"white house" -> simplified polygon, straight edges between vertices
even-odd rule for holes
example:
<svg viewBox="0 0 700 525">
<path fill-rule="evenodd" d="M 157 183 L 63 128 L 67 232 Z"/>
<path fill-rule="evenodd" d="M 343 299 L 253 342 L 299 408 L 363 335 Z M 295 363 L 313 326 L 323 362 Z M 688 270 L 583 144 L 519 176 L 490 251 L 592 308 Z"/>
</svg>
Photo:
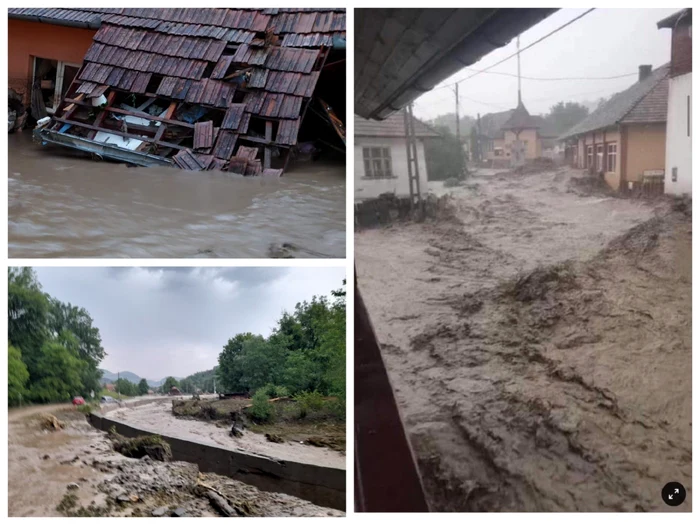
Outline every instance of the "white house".
<svg viewBox="0 0 700 525">
<path fill-rule="evenodd" d="M 666 132 L 666 160 L 664 180 L 664 192 L 674 194 L 692 194 L 692 188 L 692 70 L 692 9 L 686 8 L 658 22 L 658 28 L 672 28 L 671 62 L 670 66 L 668 104 Z"/>
<path fill-rule="evenodd" d="M 406 196 L 410 194 L 408 174 L 408 165 L 403 112 L 397 112 L 382 121 L 367 120 L 355 115 L 354 123 L 355 199 L 360 200 L 376 197 L 383 193 L 391 192 L 399 196 Z M 419 180 L 421 192 L 427 190 L 427 175 L 423 139 L 441 136 L 418 119 L 414 119 L 414 125 L 417 145 Z"/>
</svg>

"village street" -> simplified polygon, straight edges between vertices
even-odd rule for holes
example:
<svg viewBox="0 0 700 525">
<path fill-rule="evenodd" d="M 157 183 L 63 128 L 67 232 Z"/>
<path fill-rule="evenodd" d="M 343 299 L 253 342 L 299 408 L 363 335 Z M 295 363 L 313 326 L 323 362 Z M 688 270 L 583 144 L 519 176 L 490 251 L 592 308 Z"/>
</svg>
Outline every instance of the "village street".
<svg viewBox="0 0 700 525">
<path fill-rule="evenodd" d="M 682 509 L 665 505 L 659 497 L 660 487 L 673 478 L 691 479 L 691 212 L 684 202 L 661 198 L 651 201 L 620 198 L 608 190 L 569 182 L 583 173 L 569 168 L 547 171 L 526 168 L 524 174 L 483 169 L 469 176 L 462 187 L 446 189 L 441 182 L 428 184 L 433 193 L 453 193 L 454 215 L 449 221 L 402 224 L 355 233 L 355 251 L 359 288 L 368 307 L 432 511 L 653 511 Z"/>
</svg>

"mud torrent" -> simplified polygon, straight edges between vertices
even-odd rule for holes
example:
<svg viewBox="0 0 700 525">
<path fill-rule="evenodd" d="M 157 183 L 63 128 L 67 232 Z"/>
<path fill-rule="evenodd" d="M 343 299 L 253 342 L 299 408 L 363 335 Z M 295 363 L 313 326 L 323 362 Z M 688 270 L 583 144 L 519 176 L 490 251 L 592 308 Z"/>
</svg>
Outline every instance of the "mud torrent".
<svg viewBox="0 0 700 525">
<path fill-rule="evenodd" d="M 666 482 L 680 479 L 687 488 L 691 485 L 691 222 L 689 210 L 674 209 L 668 201 L 649 203 L 570 191 L 571 171 L 525 174 L 488 174 L 475 178 L 475 183 L 454 193 L 460 223 L 406 225 L 356 235 L 356 255 L 360 288 L 372 318 L 433 511 L 673 511 L 660 500 L 660 490 Z"/>
</svg>

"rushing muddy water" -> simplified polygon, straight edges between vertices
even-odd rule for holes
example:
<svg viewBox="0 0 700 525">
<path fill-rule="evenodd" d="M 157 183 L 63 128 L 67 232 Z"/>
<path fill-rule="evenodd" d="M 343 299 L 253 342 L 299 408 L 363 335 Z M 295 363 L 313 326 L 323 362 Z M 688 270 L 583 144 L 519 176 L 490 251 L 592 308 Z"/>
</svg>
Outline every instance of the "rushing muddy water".
<svg viewBox="0 0 700 525">
<path fill-rule="evenodd" d="M 134 407 L 121 408 L 110 412 L 106 415 L 111 419 L 121 421 L 128 425 L 132 424 L 139 428 L 169 436 L 210 444 L 234 450 L 285 460 L 338 468 L 345 468 L 345 455 L 333 450 L 295 442 L 275 443 L 267 441 L 264 435 L 248 431 L 240 438 L 232 438 L 228 427 L 221 427 L 209 422 L 192 419 L 179 418 L 173 415 L 170 401 L 165 401 Z"/>
<path fill-rule="evenodd" d="M 219 172 L 187 172 L 171 168 L 132 168 L 114 163 L 93 161 L 65 149 L 42 147 L 32 142 L 30 132 L 9 135 L 9 257 L 130 257 L 134 258 L 247 257 L 268 257 L 271 244 L 290 243 L 310 251 L 341 258 L 345 256 L 345 165 L 340 163 L 311 162 L 294 164 L 280 179 L 246 178 Z M 296 257 L 314 256 L 301 251 Z"/>
</svg>

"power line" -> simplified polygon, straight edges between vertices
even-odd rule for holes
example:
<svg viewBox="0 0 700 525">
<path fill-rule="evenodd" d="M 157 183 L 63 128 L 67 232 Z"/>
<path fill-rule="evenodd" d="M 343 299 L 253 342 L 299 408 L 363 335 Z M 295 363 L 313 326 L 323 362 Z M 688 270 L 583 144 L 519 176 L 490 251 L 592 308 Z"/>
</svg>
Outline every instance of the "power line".
<svg viewBox="0 0 700 525">
<path fill-rule="evenodd" d="M 577 21 L 595 10 L 595 8 L 591 8 L 574 18 L 526 46 L 522 49 L 510 55 L 486 68 L 477 71 L 473 74 L 448 85 L 433 89 L 440 89 L 455 84 L 461 83 L 478 75 L 486 72 L 518 55 L 520 53 L 527 50 Z"/>
<path fill-rule="evenodd" d="M 619 79 L 638 75 L 637 71 L 632 73 L 603 77 L 535 77 L 521 76 L 522 79 L 540 81 L 562 81 L 601 80 L 608 80 Z M 508 76 L 517 78 L 517 74 L 502 72 L 498 72 L 486 71 L 485 73 L 496 75 Z M 469 68 L 465 68 L 470 71 L 478 71 Z M 448 85 L 443 87 L 449 87 Z"/>
</svg>

